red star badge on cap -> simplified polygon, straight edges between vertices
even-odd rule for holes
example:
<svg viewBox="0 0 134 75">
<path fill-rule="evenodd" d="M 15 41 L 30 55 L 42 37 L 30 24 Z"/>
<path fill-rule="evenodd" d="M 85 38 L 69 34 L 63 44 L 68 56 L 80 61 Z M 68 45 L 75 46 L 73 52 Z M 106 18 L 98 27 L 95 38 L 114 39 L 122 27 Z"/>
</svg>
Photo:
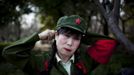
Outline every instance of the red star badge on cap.
<svg viewBox="0 0 134 75">
<path fill-rule="evenodd" d="M 75 22 L 78 26 L 81 22 L 80 18 L 77 18 L 75 21 Z"/>
</svg>

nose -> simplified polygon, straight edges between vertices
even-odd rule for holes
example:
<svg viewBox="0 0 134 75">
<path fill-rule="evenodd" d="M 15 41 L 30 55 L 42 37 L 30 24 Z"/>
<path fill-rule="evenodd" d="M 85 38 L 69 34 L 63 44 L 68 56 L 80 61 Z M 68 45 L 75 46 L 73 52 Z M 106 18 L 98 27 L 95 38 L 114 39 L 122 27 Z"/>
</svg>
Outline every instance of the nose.
<svg viewBox="0 0 134 75">
<path fill-rule="evenodd" d="M 73 44 L 73 40 L 74 39 L 70 38 L 67 40 L 67 44 L 68 46 L 72 46 Z"/>
</svg>

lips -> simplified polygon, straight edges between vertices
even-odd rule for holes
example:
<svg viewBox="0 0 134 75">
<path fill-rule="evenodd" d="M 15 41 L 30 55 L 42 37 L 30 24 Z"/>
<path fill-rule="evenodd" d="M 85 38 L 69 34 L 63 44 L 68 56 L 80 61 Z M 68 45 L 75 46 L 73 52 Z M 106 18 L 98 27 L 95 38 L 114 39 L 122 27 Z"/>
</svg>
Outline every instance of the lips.
<svg viewBox="0 0 134 75">
<path fill-rule="evenodd" d="M 66 51 L 71 52 L 73 50 L 66 48 L 64 48 Z"/>
</svg>

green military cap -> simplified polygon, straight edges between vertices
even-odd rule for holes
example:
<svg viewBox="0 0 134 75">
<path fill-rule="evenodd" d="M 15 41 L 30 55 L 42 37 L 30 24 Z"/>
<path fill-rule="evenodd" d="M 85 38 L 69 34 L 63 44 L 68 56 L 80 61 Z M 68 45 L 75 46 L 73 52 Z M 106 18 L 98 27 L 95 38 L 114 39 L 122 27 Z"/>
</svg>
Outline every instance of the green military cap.
<svg viewBox="0 0 134 75">
<path fill-rule="evenodd" d="M 67 27 L 78 31 L 85 34 L 87 29 L 87 27 L 86 23 L 83 18 L 77 15 L 73 15 L 69 16 L 64 16 L 60 18 L 59 19 L 57 23 L 57 29 L 61 28 L 62 27 Z"/>
<path fill-rule="evenodd" d="M 78 31 L 82 33 L 84 33 L 85 36 L 83 37 L 82 42 L 82 43 L 87 44 L 91 44 L 97 40 L 100 39 L 113 39 L 107 36 L 96 33 L 90 32 L 87 31 L 88 26 L 87 25 L 84 19 L 81 17 L 77 15 L 72 15 L 70 16 L 64 16 L 60 18 L 59 19 L 57 23 L 57 30 L 61 28 L 62 27 L 67 27 Z"/>
</svg>

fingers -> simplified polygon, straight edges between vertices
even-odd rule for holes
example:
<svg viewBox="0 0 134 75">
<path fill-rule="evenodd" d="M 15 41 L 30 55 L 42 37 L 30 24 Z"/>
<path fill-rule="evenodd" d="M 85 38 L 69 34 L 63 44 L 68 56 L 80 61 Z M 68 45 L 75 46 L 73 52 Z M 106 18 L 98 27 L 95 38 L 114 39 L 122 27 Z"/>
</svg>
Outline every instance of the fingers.
<svg viewBox="0 0 134 75">
<path fill-rule="evenodd" d="M 52 40 L 53 39 L 55 35 L 55 31 L 53 30 L 49 30 L 47 34 L 47 38 L 48 40 Z"/>
<path fill-rule="evenodd" d="M 49 39 L 50 40 L 54 38 L 55 32 L 56 31 L 48 29 L 44 31 L 39 34 L 39 38 L 42 40 L 48 40 Z"/>
</svg>

